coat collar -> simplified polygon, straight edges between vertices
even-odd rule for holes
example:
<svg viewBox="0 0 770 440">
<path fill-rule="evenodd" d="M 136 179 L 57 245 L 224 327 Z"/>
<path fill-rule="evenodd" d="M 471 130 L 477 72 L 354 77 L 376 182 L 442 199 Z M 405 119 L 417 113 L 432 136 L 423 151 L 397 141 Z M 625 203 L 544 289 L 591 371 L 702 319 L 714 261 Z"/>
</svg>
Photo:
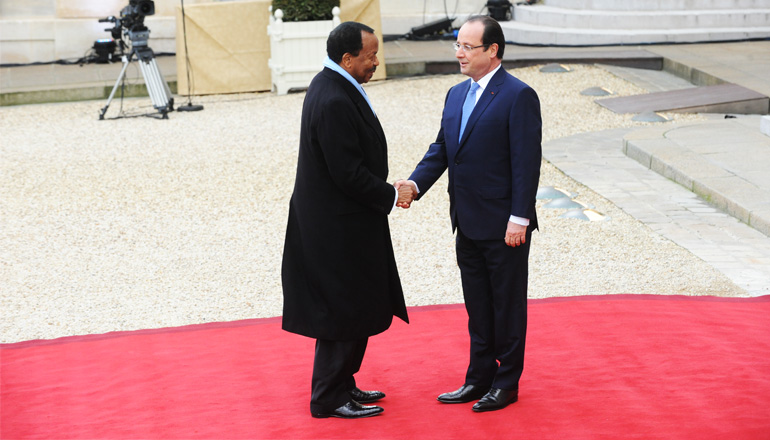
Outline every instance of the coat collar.
<svg viewBox="0 0 770 440">
<path fill-rule="evenodd" d="M 340 85 L 349 97 L 354 103 L 358 109 L 364 121 L 374 129 L 383 145 L 387 144 L 384 132 L 378 119 L 374 114 L 370 105 L 354 85 L 340 74 L 329 68 L 325 67 L 322 73 Z"/>
</svg>

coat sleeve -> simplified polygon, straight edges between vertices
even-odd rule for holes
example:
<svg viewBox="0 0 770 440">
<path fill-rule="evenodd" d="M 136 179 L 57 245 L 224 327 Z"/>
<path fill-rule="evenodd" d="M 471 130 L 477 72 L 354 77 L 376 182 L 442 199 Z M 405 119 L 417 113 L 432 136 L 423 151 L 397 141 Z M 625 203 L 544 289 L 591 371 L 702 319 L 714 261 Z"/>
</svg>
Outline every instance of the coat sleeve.
<svg viewBox="0 0 770 440">
<path fill-rule="evenodd" d="M 443 128 L 444 122 L 442 117 L 441 127 L 434 142 L 429 146 L 428 150 L 424 156 L 410 176 L 408 180 L 412 180 L 417 184 L 420 191 L 417 199 L 421 198 L 441 176 L 448 167 L 445 137 Z M 445 112 L 446 110 L 446 104 L 451 88 L 445 98 Z"/>
<path fill-rule="evenodd" d="M 542 125 L 539 100 L 537 94 L 532 88 L 526 87 L 518 95 L 509 116 L 509 141 L 511 152 L 510 156 L 512 176 L 512 186 L 511 215 L 524 218 L 532 219 L 533 215 L 532 208 L 535 204 L 538 183 L 539 179 L 542 153 L 541 148 L 541 129 Z"/>
<path fill-rule="evenodd" d="M 371 152 L 367 155 L 363 148 L 375 148 L 371 143 L 372 139 L 364 139 L 359 130 L 361 116 L 353 103 L 346 99 L 330 99 L 319 113 L 316 128 L 320 148 L 324 156 L 326 165 L 333 181 L 340 190 L 360 204 L 385 214 L 391 213 L 396 196 L 396 192 L 392 186 L 376 175 L 369 168 L 365 158 L 373 156 Z M 383 155 L 383 160 L 387 162 L 387 156 Z M 387 163 L 383 165 L 387 169 Z"/>
</svg>

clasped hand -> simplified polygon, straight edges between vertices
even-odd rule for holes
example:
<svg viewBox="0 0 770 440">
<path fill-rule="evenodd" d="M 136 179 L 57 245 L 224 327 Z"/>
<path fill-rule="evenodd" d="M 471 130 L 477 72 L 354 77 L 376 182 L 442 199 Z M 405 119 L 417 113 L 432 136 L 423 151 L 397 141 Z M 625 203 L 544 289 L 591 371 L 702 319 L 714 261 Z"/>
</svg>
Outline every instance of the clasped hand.
<svg viewBox="0 0 770 440">
<path fill-rule="evenodd" d="M 395 181 L 394 186 L 398 192 L 398 197 L 396 205 L 397 206 L 404 209 L 408 209 L 413 201 L 417 196 L 418 192 L 414 184 L 407 180 L 400 180 L 396 182 Z"/>
</svg>

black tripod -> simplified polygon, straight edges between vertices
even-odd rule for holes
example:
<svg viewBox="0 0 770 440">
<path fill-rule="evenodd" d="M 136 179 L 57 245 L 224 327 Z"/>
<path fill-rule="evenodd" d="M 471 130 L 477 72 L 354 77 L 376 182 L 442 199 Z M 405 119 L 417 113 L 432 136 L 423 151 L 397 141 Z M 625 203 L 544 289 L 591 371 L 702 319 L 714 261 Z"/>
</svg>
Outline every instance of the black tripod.
<svg viewBox="0 0 770 440">
<path fill-rule="evenodd" d="M 149 30 L 143 27 L 142 29 L 132 30 L 127 33 L 132 43 L 130 52 L 126 55 L 124 49 L 126 44 L 120 39 L 121 57 L 123 68 L 109 96 L 106 104 L 100 111 L 99 119 L 102 120 L 121 82 L 124 78 L 129 64 L 135 55 L 143 75 L 148 93 L 155 109 L 159 111 L 162 119 L 168 119 L 167 113 L 173 110 L 174 101 L 168 85 L 160 71 L 153 52 L 147 43 L 149 36 Z"/>
</svg>

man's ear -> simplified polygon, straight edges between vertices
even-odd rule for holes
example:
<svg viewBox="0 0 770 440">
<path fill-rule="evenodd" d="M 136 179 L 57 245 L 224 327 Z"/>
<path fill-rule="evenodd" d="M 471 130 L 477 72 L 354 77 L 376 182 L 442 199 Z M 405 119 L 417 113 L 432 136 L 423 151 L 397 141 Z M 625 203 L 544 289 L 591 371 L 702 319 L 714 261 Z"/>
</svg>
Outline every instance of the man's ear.
<svg viewBox="0 0 770 440">
<path fill-rule="evenodd" d="M 340 64 L 343 68 L 349 69 L 351 66 L 353 56 L 349 53 L 345 53 L 342 58 Z"/>
<path fill-rule="evenodd" d="M 489 48 L 490 58 L 494 58 L 497 57 L 497 53 L 499 46 L 497 43 L 494 43 L 489 46 Z"/>
</svg>

